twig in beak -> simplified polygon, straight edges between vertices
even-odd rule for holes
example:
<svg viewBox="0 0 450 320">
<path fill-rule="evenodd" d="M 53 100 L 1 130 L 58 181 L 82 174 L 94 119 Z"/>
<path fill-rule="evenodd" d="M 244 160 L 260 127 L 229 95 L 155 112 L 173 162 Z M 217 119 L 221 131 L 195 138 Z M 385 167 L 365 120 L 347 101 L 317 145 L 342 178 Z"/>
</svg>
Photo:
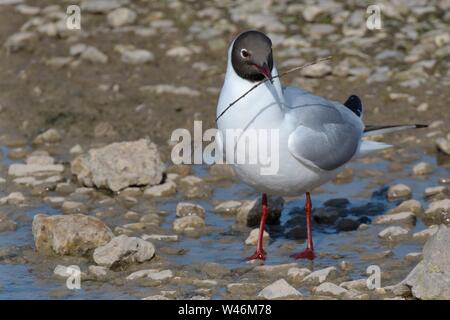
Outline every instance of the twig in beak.
<svg viewBox="0 0 450 320">
<path fill-rule="evenodd" d="M 262 84 L 270 80 L 273 85 L 273 79 L 278 78 L 280 78 L 288 74 L 293 72 L 324 61 L 331 60 L 332 56 L 327 56 L 329 57 L 322 58 L 310 63 L 301 66 L 295 67 L 284 72 L 273 77 L 270 76 L 270 72 L 268 76 L 264 72 L 260 72 L 265 76 L 265 79 L 261 81 L 256 84 L 246 92 L 237 99 L 230 104 L 224 111 L 222 111 L 216 119 L 216 122 L 234 105 L 240 100 L 243 98 L 253 90 Z"/>
</svg>

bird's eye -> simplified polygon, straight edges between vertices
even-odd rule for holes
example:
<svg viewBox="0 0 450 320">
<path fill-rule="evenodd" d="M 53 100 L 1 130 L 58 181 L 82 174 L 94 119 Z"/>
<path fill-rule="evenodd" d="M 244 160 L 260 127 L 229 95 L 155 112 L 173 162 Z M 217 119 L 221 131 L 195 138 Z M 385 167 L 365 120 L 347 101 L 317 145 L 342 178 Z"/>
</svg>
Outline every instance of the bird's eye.
<svg viewBox="0 0 450 320">
<path fill-rule="evenodd" d="M 246 49 L 242 49 L 241 51 L 241 55 L 243 58 L 247 58 L 251 55 L 249 53 Z"/>
</svg>

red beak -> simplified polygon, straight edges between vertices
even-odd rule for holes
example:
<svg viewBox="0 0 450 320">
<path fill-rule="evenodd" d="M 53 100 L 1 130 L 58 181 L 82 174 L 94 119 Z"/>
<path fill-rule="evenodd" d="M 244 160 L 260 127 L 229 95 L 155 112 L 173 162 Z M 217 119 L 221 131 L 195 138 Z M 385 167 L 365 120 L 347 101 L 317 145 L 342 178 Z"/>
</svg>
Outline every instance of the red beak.
<svg viewBox="0 0 450 320">
<path fill-rule="evenodd" d="M 265 63 L 261 66 L 255 64 L 255 66 L 262 75 L 267 79 L 271 81 L 272 81 L 272 78 L 271 71 L 267 63 Z"/>
</svg>

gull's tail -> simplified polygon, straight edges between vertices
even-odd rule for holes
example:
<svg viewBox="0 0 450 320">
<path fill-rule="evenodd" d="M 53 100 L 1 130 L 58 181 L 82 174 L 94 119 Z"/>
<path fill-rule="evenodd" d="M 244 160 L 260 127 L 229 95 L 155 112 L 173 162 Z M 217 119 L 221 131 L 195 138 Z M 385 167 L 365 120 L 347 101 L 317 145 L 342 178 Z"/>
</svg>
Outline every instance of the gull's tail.
<svg viewBox="0 0 450 320">
<path fill-rule="evenodd" d="M 374 126 L 367 126 L 365 127 L 363 136 L 379 135 L 399 131 L 408 129 L 423 128 L 427 127 L 427 125 L 419 124 L 412 124 L 408 125 L 396 125 Z M 373 152 L 386 149 L 392 147 L 392 145 L 387 144 L 379 142 L 367 140 L 363 140 L 360 144 L 356 157 L 362 157 L 367 155 Z"/>
<path fill-rule="evenodd" d="M 387 133 L 399 131 L 407 129 L 423 128 L 428 127 L 427 125 L 419 124 L 409 124 L 405 125 L 396 125 L 374 126 L 370 126 L 372 125 L 365 126 L 364 132 L 364 136 L 379 135 Z"/>
<path fill-rule="evenodd" d="M 408 129 L 423 128 L 427 127 L 427 125 L 417 124 L 408 124 L 404 125 L 395 125 L 373 126 L 365 126 L 364 132 L 363 136 L 379 135 Z M 367 155 L 373 152 L 389 148 L 391 145 L 383 143 L 372 141 L 367 140 L 363 140 L 360 144 L 357 152 L 355 156 L 359 157 Z M 344 105 L 359 117 L 362 118 L 363 110 L 362 102 L 359 97 L 355 95 L 351 95 L 344 104 Z"/>
</svg>

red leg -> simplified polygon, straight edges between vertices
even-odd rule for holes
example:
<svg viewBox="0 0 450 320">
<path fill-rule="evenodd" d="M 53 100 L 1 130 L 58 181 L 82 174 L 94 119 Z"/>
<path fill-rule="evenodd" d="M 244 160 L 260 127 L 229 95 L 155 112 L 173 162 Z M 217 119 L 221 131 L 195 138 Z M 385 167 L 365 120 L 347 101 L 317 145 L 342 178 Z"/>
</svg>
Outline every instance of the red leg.
<svg viewBox="0 0 450 320">
<path fill-rule="evenodd" d="M 309 192 L 306 193 L 305 214 L 306 212 L 307 231 L 307 248 L 303 251 L 299 253 L 290 256 L 296 259 L 302 259 L 306 258 L 307 259 L 312 260 L 315 258 L 313 246 L 312 235 L 312 223 L 311 218 L 312 214 L 311 213 L 312 205 L 311 201 L 310 194 Z"/>
<path fill-rule="evenodd" d="M 265 260 L 266 254 L 266 253 L 263 248 L 263 236 L 268 212 L 267 197 L 267 196 L 264 192 L 262 195 L 262 211 L 259 230 L 259 235 L 258 239 L 255 253 L 251 256 L 246 259 L 249 260 L 254 260 L 256 259 Z"/>
</svg>

